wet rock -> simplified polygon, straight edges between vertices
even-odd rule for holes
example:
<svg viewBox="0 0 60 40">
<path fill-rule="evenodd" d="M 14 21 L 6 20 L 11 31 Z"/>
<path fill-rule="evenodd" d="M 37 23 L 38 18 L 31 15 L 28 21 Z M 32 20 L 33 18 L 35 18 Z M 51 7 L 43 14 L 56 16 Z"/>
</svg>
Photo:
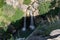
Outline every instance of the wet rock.
<svg viewBox="0 0 60 40">
<path fill-rule="evenodd" d="M 56 29 L 56 30 L 54 30 L 50 33 L 50 36 L 52 36 L 52 37 L 46 40 L 60 40 L 60 29 Z M 53 37 L 53 36 L 55 36 Z M 56 37 L 55 37 L 56 36 Z"/>
<path fill-rule="evenodd" d="M 52 39 L 46 39 L 49 40 L 60 40 L 60 36 L 57 37 Z"/>
<path fill-rule="evenodd" d="M 22 9 L 25 13 L 28 7 L 27 5 L 22 4 L 21 6 L 20 4 L 20 9 Z"/>
<path fill-rule="evenodd" d="M 26 13 L 27 13 L 27 16 L 30 16 L 29 11 L 28 9 Z"/>
<path fill-rule="evenodd" d="M 33 6 L 34 9 L 37 9 L 39 5 L 37 2 L 34 2 L 32 6 Z"/>
<path fill-rule="evenodd" d="M 55 29 L 57 30 L 53 30 L 50 34 L 50 36 L 52 36 L 60 34 L 60 29 Z"/>
<path fill-rule="evenodd" d="M 34 16 L 36 16 L 40 14 L 38 12 L 40 11 L 36 10 L 34 12 Z"/>
<path fill-rule="evenodd" d="M 59 35 L 56 39 L 55 37 L 56 40 L 60 40 L 60 36 Z"/>
<path fill-rule="evenodd" d="M 53 40 L 51 39 L 46 39 L 49 40 Z"/>
<path fill-rule="evenodd" d="M 35 11 L 35 7 L 34 9 L 31 5 L 29 9 L 32 11 Z"/>
<path fill-rule="evenodd" d="M 15 40 L 25 40 L 25 38 L 18 38 Z"/>
</svg>

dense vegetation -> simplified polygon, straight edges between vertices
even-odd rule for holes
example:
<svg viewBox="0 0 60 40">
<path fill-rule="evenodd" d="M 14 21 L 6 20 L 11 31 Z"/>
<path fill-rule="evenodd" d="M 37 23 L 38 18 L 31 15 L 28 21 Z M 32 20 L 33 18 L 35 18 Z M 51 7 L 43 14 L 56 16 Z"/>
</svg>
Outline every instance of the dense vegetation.
<svg viewBox="0 0 60 40">
<path fill-rule="evenodd" d="M 51 2 L 46 2 L 42 3 L 44 2 L 40 3 L 39 8 L 39 13 L 42 17 L 43 22 L 41 22 L 37 25 L 39 25 L 38 29 L 42 31 L 42 33 L 40 32 L 41 35 L 45 35 L 46 36 L 50 34 L 51 32 L 52 31 L 58 29 L 60 29 L 59 23 L 60 25 L 59 21 L 60 23 L 60 8 L 59 3 L 60 5 L 60 0 L 55 0 Z M 38 19 L 41 20 L 41 19 L 42 18 Z M 45 21 L 44 19 L 45 17 Z"/>
<path fill-rule="evenodd" d="M 29 28 L 28 31 L 27 30 L 25 34 L 27 33 L 27 35 L 24 35 L 24 32 L 21 32 L 21 28 L 20 28 L 22 24 L 24 22 L 20 23 L 21 20 L 20 20 L 23 17 L 23 14 L 24 12 L 18 8 L 15 9 L 12 6 L 8 5 L 4 2 L 4 0 L 0 0 L 0 35 L 2 37 L 2 40 L 4 39 L 4 40 L 10 39 L 10 40 L 15 40 L 13 39 L 14 38 L 12 34 L 14 33 L 12 31 L 15 31 L 16 29 L 19 30 L 19 32 L 21 32 L 20 34 L 22 34 L 22 36 L 26 36 L 29 35 L 27 32 L 30 32 L 31 33 Z M 43 30 L 44 32 L 42 33 L 43 35 L 49 35 L 49 34 L 52 30 L 60 28 L 60 27 L 59 27 L 60 25 L 59 25 L 59 20 L 58 20 L 60 17 L 59 17 L 60 15 L 59 14 L 60 14 L 60 0 L 55 0 L 50 2 L 50 1 L 46 1 L 46 2 L 44 1 L 43 2 L 39 2 L 39 7 L 38 6 L 39 14 L 41 15 L 39 17 L 41 16 L 42 17 L 43 23 L 42 22 L 39 22 L 39 24 L 36 25 L 38 26 L 39 28 L 38 28 L 39 30 Z M 24 0 L 24 2 L 23 2 L 24 4 L 29 5 L 31 3 L 31 0 Z M 8 28 L 9 26 L 11 27 L 11 26 L 14 26 L 12 28 Z M 37 20 L 40 21 L 41 20 L 41 18 Z M 8 31 L 10 29 L 10 30 L 13 30 L 11 31 L 10 32 Z M 18 35 L 19 36 L 18 33 L 16 35 Z M 44 25 L 46 25 L 45 27 Z M 44 27 L 42 27 L 43 25 Z M 59 4 L 57 5 L 57 4 Z M 46 19 L 44 20 L 44 19 Z M 46 20 L 46 22 L 45 21 Z M 50 21 L 48 22 L 48 21 Z M 56 27 L 56 26 L 58 26 Z M 18 21 L 19 20 L 19 21 Z M 17 23 L 16 23 L 17 22 Z M 44 22 L 45 22 L 45 23 Z M 12 24 L 11 24 L 12 23 Z M 41 23 L 42 23 L 42 24 Z M 11 25 L 10 24 L 11 24 Z M 21 35 L 20 36 L 21 36 Z"/>
<path fill-rule="evenodd" d="M 47 1 L 47 2 L 44 1 L 39 3 L 39 7 L 38 7 L 40 15 L 42 15 L 46 13 L 50 10 L 51 2 Z M 42 11 L 42 9 L 43 9 L 43 10 Z"/>
<path fill-rule="evenodd" d="M 21 19 L 21 18 L 23 15 L 23 11 L 19 10 L 18 8 L 14 9 L 13 7 L 8 5 L 4 5 L 0 10 L 0 24 L 4 25 L 4 24 L 6 25 L 10 23 L 8 22 L 15 22 L 17 20 Z M 3 24 L 1 23 L 5 23 Z M 21 15 L 21 16 L 20 17 L 20 15 Z"/>
<path fill-rule="evenodd" d="M 7 33 L 8 25 L 10 25 L 11 22 L 16 22 L 16 21 L 21 19 L 23 16 L 24 11 L 23 13 L 23 11 L 17 8 L 15 9 L 11 6 L 6 4 L 4 1 L 5 0 L 0 0 L 0 32 L 1 40 L 5 40 L 9 39 L 12 35 L 9 33 Z"/>
</svg>

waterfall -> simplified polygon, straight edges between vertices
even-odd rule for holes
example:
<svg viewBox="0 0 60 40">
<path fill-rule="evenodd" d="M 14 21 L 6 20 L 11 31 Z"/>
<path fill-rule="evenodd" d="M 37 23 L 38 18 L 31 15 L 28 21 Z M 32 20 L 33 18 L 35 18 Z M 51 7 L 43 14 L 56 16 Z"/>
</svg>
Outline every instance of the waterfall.
<svg viewBox="0 0 60 40">
<path fill-rule="evenodd" d="M 32 12 L 31 9 L 29 13 L 31 17 L 30 27 L 32 30 L 35 29 L 33 18 Z"/>
<path fill-rule="evenodd" d="M 24 16 L 24 22 L 23 26 L 22 31 L 26 31 L 26 13 Z"/>
</svg>

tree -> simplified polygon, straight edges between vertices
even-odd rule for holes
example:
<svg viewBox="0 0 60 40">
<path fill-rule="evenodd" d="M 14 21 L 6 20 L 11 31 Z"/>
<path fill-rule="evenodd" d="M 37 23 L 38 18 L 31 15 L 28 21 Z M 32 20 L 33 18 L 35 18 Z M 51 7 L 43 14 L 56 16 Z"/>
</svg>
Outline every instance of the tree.
<svg viewBox="0 0 60 40">
<path fill-rule="evenodd" d="M 47 13 L 50 9 L 51 3 L 48 1 L 44 2 L 40 2 L 39 7 L 38 7 L 40 15 Z"/>
</svg>

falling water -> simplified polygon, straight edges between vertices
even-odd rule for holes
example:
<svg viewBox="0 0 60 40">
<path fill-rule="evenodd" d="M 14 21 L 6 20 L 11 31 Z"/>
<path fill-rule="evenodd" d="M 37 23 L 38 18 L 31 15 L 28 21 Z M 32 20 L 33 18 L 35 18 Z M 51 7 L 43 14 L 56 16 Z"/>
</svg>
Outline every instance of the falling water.
<svg viewBox="0 0 60 40">
<path fill-rule="evenodd" d="M 30 26 L 30 27 L 32 30 L 35 29 L 35 28 L 34 24 L 33 19 L 32 11 L 30 10 L 31 21 Z"/>
<path fill-rule="evenodd" d="M 26 31 L 26 13 L 24 16 L 24 24 L 22 30 L 22 31 Z"/>
</svg>

